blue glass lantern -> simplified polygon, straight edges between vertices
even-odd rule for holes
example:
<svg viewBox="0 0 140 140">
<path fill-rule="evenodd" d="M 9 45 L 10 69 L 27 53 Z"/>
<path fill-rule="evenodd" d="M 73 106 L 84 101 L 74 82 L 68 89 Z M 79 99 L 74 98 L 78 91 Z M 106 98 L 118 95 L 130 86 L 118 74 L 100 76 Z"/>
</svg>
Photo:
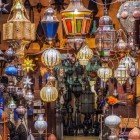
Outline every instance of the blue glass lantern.
<svg viewBox="0 0 140 140">
<path fill-rule="evenodd" d="M 55 15 L 53 14 L 55 13 L 54 9 L 50 8 L 48 8 L 45 12 L 44 16 L 41 22 L 43 30 L 44 30 L 44 35 L 45 33 L 46 38 L 49 42 L 53 42 L 51 41 L 54 40 L 56 35 L 59 23 L 59 22 Z"/>
<path fill-rule="evenodd" d="M 10 76 L 17 76 L 18 71 L 16 67 L 13 65 L 9 65 L 11 66 L 7 66 L 5 69 L 5 74 L 9 75 Z"/>
</svg>

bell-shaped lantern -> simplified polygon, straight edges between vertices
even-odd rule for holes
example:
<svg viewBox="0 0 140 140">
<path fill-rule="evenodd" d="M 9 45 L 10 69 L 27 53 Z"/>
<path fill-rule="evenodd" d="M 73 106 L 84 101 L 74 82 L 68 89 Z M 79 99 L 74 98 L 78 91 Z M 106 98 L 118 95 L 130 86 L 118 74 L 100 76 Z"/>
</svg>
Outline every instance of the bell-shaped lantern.
<svg viewBox="0 0 140 140">
<path fill-rule="evenodd" d="M 41 22 L 43 30 L 44 30 L 44 34 L 45 34 L 47 40 L 50 42 L 55 39 L 55 38 L 57 31 L 59 23 L 59 22 L 54 13 L 55 13 L 54 9 L 53 9 L 49 7 L 45 12 L 44 16 Z"/>
</svg>

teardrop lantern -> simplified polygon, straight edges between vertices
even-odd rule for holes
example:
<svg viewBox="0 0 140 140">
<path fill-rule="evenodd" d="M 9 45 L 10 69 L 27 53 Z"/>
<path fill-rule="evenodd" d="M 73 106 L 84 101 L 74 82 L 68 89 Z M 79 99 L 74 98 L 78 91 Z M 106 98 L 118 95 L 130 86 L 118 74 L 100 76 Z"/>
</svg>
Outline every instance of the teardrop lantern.
<svg viewBox="0 0 140 140">
<path fill-rule="evenodd" d="M 38 134 L 43 134 L 43 133 L 47 128 L 47 122 L 44 120 L 43 115 L 44 114 L 39 114 L 39 116 L 37 120 L 34 125 L 35 129 L 40 133 Z"/>
<path fill-rule="evenodd" d="M 50 6 L 45 12 L 44 16 L 41 22 L 42 27 L 44 31 L 44 33 L 46 37 L 46 38 L 50 43 L 55 39 L 58 28 L 59 22 L 55 15 L 55 13 L 54 8 L 53 10 Z"/>
</svg>

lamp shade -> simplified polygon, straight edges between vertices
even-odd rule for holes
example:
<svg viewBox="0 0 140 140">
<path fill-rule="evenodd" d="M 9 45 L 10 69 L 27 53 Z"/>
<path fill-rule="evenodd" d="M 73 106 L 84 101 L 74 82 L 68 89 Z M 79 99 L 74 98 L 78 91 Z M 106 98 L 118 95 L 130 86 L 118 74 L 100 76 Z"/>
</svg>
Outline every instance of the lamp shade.
<svg viewBox="0 0 140 140">
<path fill-rule="evenodd" d="M 77 36 L 84 36 L 89 33 L 91 22 L 91 14 L 92 12 L 84 7 L 82 3 L 82 0 L 70 0 L 70 4 L 69 5 L 66 9 L 61 12 L 63 28 L 64 28 L 64 33 L 65 31 L 66 36 L 70 37 Z"/>
<path fill-rule="evenodd" d="M 78 59 L 80 64 L 83 65 L 87 65 L 89 61 L 93 56 L 93 52 L 89 47 L 88 45 L 84 45 L 77 54 L 77 59 Z"/>
<path fill-rule="evenodd" d="M 60 52 L 55 49 L 51 48 L 47 49 L 49 50 L 44 51 L 41 57 L 41 60 L 43 64 L 47 66 L 47 67 L 51 69 L 55 67 L 57 65 L 61 63 L 61 56 Z"/>
<path fill-rule="evenodd" d="M 55 15 L 54 14 L 55 10 L 54 12 L 54 9 L 50 8 L 48 8 L 45 12 L 44 16 L 41 22 L 43 30 L 44 30 L 44 34 L 45 34 L 47 40 L 52 41 L 54 38 L 55 40 L 55 38 L 57 31 L 59 23 L 59 22 Z"/>
</svg>

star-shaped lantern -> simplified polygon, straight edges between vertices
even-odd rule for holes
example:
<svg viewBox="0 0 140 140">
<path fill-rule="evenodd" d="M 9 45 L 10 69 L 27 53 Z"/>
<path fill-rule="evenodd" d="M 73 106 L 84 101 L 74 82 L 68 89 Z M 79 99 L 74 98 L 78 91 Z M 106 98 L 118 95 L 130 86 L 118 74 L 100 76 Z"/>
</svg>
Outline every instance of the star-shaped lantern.
<svg viewBox="0 0 140 140">
<path fill-rule="evenodd" d="M 33 83 L 31 82 L 31 78 L 29 78 L 29 76 L 25 77 L 23 80 L 24 88 L 30 88 Z"/>
<path fill-rule="evenodd" d="M 34 64 L 32 59 L 26 58 L 28 59 L 24 59 L 23 65 L 21 66 L 23 66 L 23 70 L 27 72 L 27 74 L 30 70 L 33 71 L 34 71 L 33 67 L 36 65 Z"/>
<path fill-rule="evenodd" d="M 6 8 L 9 4 L 6 4 L 1 1 L 3 0 L 0 0 L 0 12 L 6 13 L 10 13 L 9 12 Z"/>
</svg>

